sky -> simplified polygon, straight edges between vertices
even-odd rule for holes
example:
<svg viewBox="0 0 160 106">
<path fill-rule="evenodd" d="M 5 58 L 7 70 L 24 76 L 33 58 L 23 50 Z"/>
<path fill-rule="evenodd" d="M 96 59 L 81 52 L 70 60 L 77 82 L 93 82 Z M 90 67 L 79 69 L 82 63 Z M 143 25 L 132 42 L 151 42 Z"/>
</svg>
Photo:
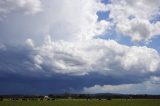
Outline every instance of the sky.
<svg viewBox="0 0 160 106">
<path fill-rule="evenodd" d="M 13 0 L 1 0 L 0 3 L 0 95 L 9 94 L 46 94 L 70 92 L 75 93 L 88 93 L 92 94 L 97 93 L 110 93 L 133 94 L 160 94 L 160 15 L 160 0 Z"/>
</svg>

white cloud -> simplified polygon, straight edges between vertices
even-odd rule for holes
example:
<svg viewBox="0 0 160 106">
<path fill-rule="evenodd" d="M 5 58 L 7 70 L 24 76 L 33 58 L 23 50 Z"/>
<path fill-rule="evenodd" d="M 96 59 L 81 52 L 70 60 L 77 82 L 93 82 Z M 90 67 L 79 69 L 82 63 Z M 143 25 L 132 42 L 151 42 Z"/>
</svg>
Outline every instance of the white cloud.
<svg viewBox="0 0 160 106">
<path fill-rule="evenodd" d="M 0 4 L 4 6 L 0 6 L 0 14 L 3 13 L 8 13 L 3 21 L 0 25 L 0 27 L 4 28 L 5 30 L 2 29 L 0 30 L 2 34 L 0 38 L 4 40 L 0 41 L 3 42 L 11 43 L 11 45 L 23 44 L 25 40 L 25 39 L 29 38 L 33 39 L 40 44 L 45 35 L 49 34 L 55 41 L 63 40 L 66 41 L 73 41 L 86 40 L 94 38 L 94 37 L 105 33 L 110 26 L 109 22 L 104 20 L 97 21 L 98 17 L 97 12 L 100 11 L 106 11 L 105 5 L 98 0 L 44 0 L 17 0 L 13 2 L 12 0 L 0 1 Z M 25 13 L 37 13 L 39 9 L 43 9 L 43 11 L 38 14 L 33 14 L 35 15 L 29 14 L 30 15 L 17 14 L 18 11 L 22 11 Z M 11 39 L 9 39 L 9 38 L 11 35 L 15 37 Z M 29 6 L 25 6 L 28 4 L 32 4 Z M 23 3 L 26 4 L 26 5 L 22 5 Z M 1 12 L 2 11 L 7 11 L 5 12 Z M 10 5 L 12 6 L 7 6 Z"/>
<path fill-rule="evenodd" d="M 10 12 L 17 11 L 22 11 L 26 14 L 32 14 L 36 13 L 40 11 L 42 11 L 41 2 L 40 0 L 1 0 L 0 3 L 0 15 L 3 14 L 12 13 Z"/>
<path fill-rule="evenodd" d="M 106 9 L 110 10 L 110 18 L 113 18 L 113 22 L 117 24 L 117 30 L 123 33 L 129 34 L 133 39 L 138 41 L 144 39 L 149 39 L 153 35 L 159 32 L 159 23 L 152 24 L 148 21 L 151 15 L 151 11 L 157 8 L 156 4 L 152 7 L 146 7 L 145 8 L 146 4 L 141 3 L 143 8 L 148 9 L 148 11 L 142 15 L 143 11 L 141 12 L 138 1 L 136 1 L 137 3 L 129 1 L 122 0 L 121 2 L 113 0 L 111 4 L 108 4 L 106 8 L 104 4 L 99 1 L 101 0 L 60 0 L 48 0 L 43 2 L 43 7 L 44 11 L 40 14 L 36 14 L 33 18 L 32 15 L 23 16 L 15 14 L 10 14 L 14 18 L 7 17 L 7 19 L 2 23 L 0 25 L 5 26 L 6 30 L 1 30 L 2 32 L 1 41 L 6 43 L 13 42 L 13 47 L 18 42 L 24 45 L 24 41 L 27 37 L 31 39 L 26 40 L 25 46 L 26 46 L 33 64 L 33 69 L 38 69 L 44 72 L 46 68 L 52 73 L 56 73 L 76 75 L 85 75 L 94 72 L 100 73 L 106 75 L 121 76 L 129 74 L 136 76 L 143 73 L 145 74 L 154 73 L 158 72 L 159 69 L 160 59 L 159 55 L 157 51 L 153 49 L 145 47 L 127 46 L 119 44 L 113 40 L 105 40 L 95 39 L 95 35 L 96 36 L 106 33 L 105 32 L 113 23 L 105 20 L 97 21 L 98 18 L 97 13 L 99 11 L 106 11 Z M 29 0 L 16 0 L 16 2 L 12 2 L 11 0 L 1 1 L 0 4 L 7 5 L 0 7 L 0 11 L 5 10 L 3 13 L 11 13 L 20 9 L 26 10 L 22 12 L 36 13 L 41 9 L 42 5 L 42 1 L 38 0 L 33 1 Z M 43 43 L 42 40 L 45 34 L 50 34 Z M 130 20 L 127 18 L 132 15 L 136 18 Z M 11 35 L 14 36 L 11 40 Z M 134 11 L 137 9 L 138 13 Z M 127 5 L 123 4 L 127 2 Z M 132 33 L 135 36 L 131 36 Z M 154 32 L 153 34 L 150 32 Z"/>
<path fill-rule="evenodd" d="M 108 22 L 104 20 L 100 21 L 96 21 L 98 20 L 97 12 L 100 11 L 105 11 L 105 5 L 98 0 L 75 0 L 64 0 L 60 1 L 54 1 L 50 2 L 54 5 L 51 6 L 55 5 L 55 9 L 57 9 L 60 10 L 58 12 L 54 10 L 52 10 L 56 13 L 51 16 L 54 20 L 51 21 L 50 25 L 49 34 L 54 37 L 55 40 L 60 40 L 75 41 L 92 39 L 94 37 L 104 33 L 109 27 L 109 23 Z M 62 9 L 58 9 L 59 7 L 60 5 Z M 53 9 L 53 7 L 51 8 Z"/>
<path fill-rule="evenodd" d="M 59 41 L 57 42 L 52 41 L 50 37 L 47 37 L 44 44 L 43 45 L 34 47 L 32 52 L 32 57 L 35 63 L 43 68 L 44 67 L 48 67 L 50 71 L 51 72 L 52 72 L 75 75 L 84 75 L 89 73 L 94 72 L 100 73 L 106 75 L 115 75 L 124 76 L 128 74 L 130 75 L 137 76 L 140 74 L 143 74 L 156 73 L 159 71 L 160 57 L 157 51 L 153 49 L 145 47 L 127 46 L 119 44 L 113 40 L 108 40 L 96 39 L 84 41 L 74 42 Z"/>
<path fill-rule="evenodd" d="M 150 77 L 152 78 L 147 81 L 141 83 L 133 84 L 129 84 L 113 85 L 95 85 L 91 87 L 84 87 L 82 93 L 114 93 L 129 94 L 156 94 L 160 93 L 158 90 L 160 86 L 160 78 L 158 77 Z"/>
<path fill-rule="evenodd" d="M 118 32 L 123 34 L 123 35 L 131 37 L 132 40 L 135 41 L 139 41 L 144 40 L 146 41 L 154 37 L 155 36 L 160 35 L 159 27 L 160 25 L 160 21 L 156 21 L 153 23 L 150 21 L 154 20 L 155 16 L 159 15 L 159 10 L 160 4 L 159 0 L 148 1 L 144 0 L 133 0 L 135 1 L 127 0 L 111 0 L 111 3 L 107 5 L 107 7 L 110 12 L 109 18 L 113 19 L 113 21 L 116 25 L 116 29 Z"/>
<path fill-rule="evenodd" d="M 12 70 L 18 70 L 19 67 L 24 68 L 24 67 L 28 70 L 33 70 L 39 73 L 40 71 L 44 72 L 64 74 L 73 75 L 85 75 L 94 72 L 101 74 L 115 76 L 124 76 L 128 75 L 137 76 L 145 76 L 145 75 L 158 73 L 160 68 L 160 58 L 159 54 L 156 50 L 146 47 L 128 46 L 122 45 L 112 40 L 96 39 L 95 37 L 105 33 L 113 24 L 116 24 L 116 30 L 125 35 L 131 37 L 133 41 L 147 40 L 150 39 L 159 33 L 160 22 L 151 23 L 150 20 L 158 13 L 159 1 L 157 0 L 153 2 L 146 1 L 140 0 L 133 1 L 127 0 L 111 0 L 111 4 L 107 4 L 107 7 L 102 3 L 98 0 L 45 0 L 47 1 L 39 0 L 7 0 L 3 1 L 0 1 L 0 14 L 10 14 L 10 17 L 8 17 L 0 23 L 1 31 L 0 42 L 10 45 L 9 43 L 13 41 L 12 46 L 17 46 L 16 43 L 19 42 L 24 45 L 24 49 L 27 49 L 24 60 L 19 59 L 18 66 L 14 65 L 11 65 Z M 113 21 L 108 21 L 104 20 L 98 21 L 97 11 L 106 11 L 107 8 L 110 11 L 109 17 L 113 19 Z M 46 34 L 51 34 L 46 38 L 45 42 L 41 42 Z M 42 6 L 44 11 L 40 14 L 32 15 L 42 10 Z M 16 14 L 15 13 L 19 11 L 29 15 Z M 0 49 L 6 47 L 0 44 Z M 26 40 L 25 45 L 24 44 L 24 40 L 27 38 L 31 38 Z M 8 65 L 4 65 L 2 68 L 7 66 L 8 71 Z M 22 61 L 25 63 L 22 66 Z M 28 55 L 29 56 L 31 60 L 28 59 Z M 23 72 L 17 71 L 23 74 Z M 18 55 L 17 51 L 15 54 Z M 132 19 L 127 19 L 130 17 Z"/>
<path fill-rule="evenodd" d="M 129 20 L 127 23 L 127 20 L 124 24 L 122 23 L 117 24 L 117 30 L 122 33 L 126 36 L 127 36 L 131 37 L 133 41 L 137 41 L 146 40 L 146 41 L 154 37 L 154 36 L 158 36 L 156 35 L 160 34 L 159 28 L 160 26 L 160 22 L 158 22 L 154 24 L 150 23 L 148 20 L 140 19 L 131 19 L 133 20 Z"/>
</svg>

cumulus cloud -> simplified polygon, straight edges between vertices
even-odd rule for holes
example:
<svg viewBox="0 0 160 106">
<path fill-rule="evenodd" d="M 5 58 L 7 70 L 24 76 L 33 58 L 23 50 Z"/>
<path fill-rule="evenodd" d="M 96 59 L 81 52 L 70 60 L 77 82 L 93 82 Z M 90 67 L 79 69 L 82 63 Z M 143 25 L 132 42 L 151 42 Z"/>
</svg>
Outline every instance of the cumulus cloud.
<svg viewBox="0 0 160 106">
<path fill-rule="evenodd" d="M 62 47 L 66 42 L 69 50 L 73 48 L 69 46 L 75 45 L 69 41 L 74 42 L 84 40 L 82 41 L 89 40 L 101 34 L 104 34 L 109 27 L 109 23 L 104 20 L 97 21 L 98 17 L 97 12 L 106 10 L 105 5 L 99 0 L 70 0 L 66 1 L 66 0 L 59 1 L 55 0 L 43 2 L 44 11 L 40 14 L 34 16 L 30 15 L 24 16 L 20 14 L 14 14 L 18 9 L 25 8 L 25 3 L 33 4 L 33 8 L 34 7 L 38 6 L 33 2 L 37 2 L 39 8 L 42 5 L 40 0 L 33 1 L 27 0 L 17 0 L 17 2 L 13 2 L 9 0 L 1 3 L 4 7 L 3 9 L 3 13 L 7 13 L 14 17 L 14 18 L 7 17 L 0 25 L 4 27 L 5 25 L 5 30 L 2 30 L 0 38 L 4 40 L 0 41 L 6 43 L 9 45 L 16 46 L 21 44 L 25 46 L 24 49 L 28 50 L 27 53 L 33 52 L 31 54 L 28 54 L 30 57 L 36 69 L 46 69 L 50 70 L 54 72 L 63 73 L 70 73 L 81 74 L 83 75 L 87 73 L 84 69 L 88 68 L 88 63 L 85 61 L 91 61 L 86 59 L 80 59 L 83 57 L 75 57 L 73 56 L 80 55 L 76 50 L 74 54 L 70 54 L 71 51 L 64 50 L 64 54 L 63 51 L 64 47 Z M 43 39 L 45 34 L 47 34 L 49 33 L 51 37 L 49 37 L 43 42 L 39 39 Z M 56 41 L 61 42 L 60 40 L 67 41 L 64 43 L 58 44 L 52 40 Z M 11 35 L 15 37 L 12 39 L 8 39 Z M 35 46 L 34 42 L 39 42 L 36 44 L 42 46 Z M 14 7 L 12 8 L 3 5 L 10 5 Z M 31 38 L 26 40 L 25 45 L 23 41 L 27 38 Z M 56 51 L 59 47 L 60 51 L 58 50 Z M 31 12 L 30 10 L 26 12 Z M 81 45 L 80 43 L 77 45 Z M 83 67 L 80 66 L 83 65 Z M 30 9 L 33 10 L 35 9 Z M 37 12 L 39 11 L 34 11 Z M 58 54 L 59 51 L 59 56 Z M 56 57 L 56 62 L 55 60 Z"/>
<path fill-rule="evenodd" d="M 85 41 L 74 42 L 58 41 L 59 42 L 52 41 L 50 36 L 48 36 L 42 45 L 36 45 L 32 39 L 27 39 L 25 44 L 21 48 L 16 51 L 14 49 L 16 48 L 9 48 L 9 50 L 1 51 L 2 55 L 6 55 L 8 58 L 8 52 L 12 53 L 13 57 L 16 57 L 16 55 L 20 55 L 20 58 L 17 58 L 17 60 L 13 60 L 16 58 L 9 58 L 5 60 L 11 64 L 11 67 L 7 65 L 1 64 L 1 70 L 7 70 L 8 72 L 12 71 L 18 74 L 19 73 L 21 74 L 32 71 L 36 73 L 43 73 L 51 75 L 55 73 L 60 74 L 65 74 L 74 76 L 85 75 L 93 73 L 96 73 L 107 76 L 120 77 L 129 76 L 139 78 L 142 80 L 152 75 L 155 75 L 159 73 L 160 56 L 156 50 L 146 47 L 128 46 L 122 45 L 113 40 L 94 39 Z M 14 65 L 12 61 L 17 61 Z M 26 72 L 20 70 L 24 68 Z M 4 59 L 4 56 L 0 57 Z"/>
<path fill-rule="evenodd" d="M 28 38 L 34 39 L 35 41 L 40 43 L 41 45 L 41 42 L 46 35 L 50 34 L 51 37 L 52 35 L 52 41 L 53 39 L 56 41 L 60 40 L 69 41 L 73 41 L 86 40 L 94 38 L 94 37 L 105 33 L 110 27 L 110 26 L 109 22 L 105 20 L 101 20 L 97 21 L 98 17 L 97 12 L 100 11 L 106 11 L 105 5 L 99 0 L 66 0 L 46 0 L 33 0 L 17 0 L 17 2 L 13 2 L 10 0 L 6 1 L 2 1 L 6 4 L 11 3 L 10 5 L 20 11 L 21 10 L 24 12 L 38 12 L 38 8 L 43 10 L 44 11 L 39 14 L 34 14 L 36 15 L 28 14 L 30 15 L 17 14 L 17 10 L 11 11 L 10 6 L 4 6 L 4 3 L 0 3 L 3 5 L 1 8 L 7 11 L 9 16 L 4 19 L 0 25 L 0 30 L 1 34 L 0 38 L 4 40 L 0 40 L 2 42 L 12 43 L 10 44 L 12 45 L 21 44 Z M 24 3 L 33 4 L 31 9 L 29 9 L 30 7 L 21 6 L 23 7 L 21 8 L 28 8 L 28 10 L 24 11 L 18 6 Z M 12 40 L 8 39 L 11 35 L 15 37 Z M 22 3 L 19 1 L 23 1 Z M 37 3 L 33 3 L 36 2 L 37 1 Z M 38 4 L 40 5 L 35 5 Z"/>
<path fill-rule="evenodd" d="M 148 28 L 151 23 L 147 21 L 149 20 L 153 14 L 152 11 L 157 11 L 157 4 L 153 3 L 153 7 L 147 7 L 145 1 L 137 1 L 132 3 L 131 1 L 123 0 L 121 2 L 116 0 L 112 0 L 110 4 L 105 5 L 99 0 L 77 0 L 79 1 L 72 0 L 62 2 L 55 0 L 51 1 L 47 1 L 44 5 L 44 13 L 34 17 L 35 18 L 29 20 L 25 19 L 23 20 L 27 21 L 23 26 L 19 25 L 19 27 L 22 27 L 22 33 L 29 32 L 38 33 L 50 33 L 50 35 L 46 38 L 45 42 L 39 41 L 40 38 L 38 34 L 37 37 L 32 37 L 35 35 L 26 36 L 31 39 L 27 39 L 24 46 L 29 51 L 28 54 L 31 60 L 31 63 L 37 68 L 32 68 L 38 70 L 43 70 L 43 72 L 46 68 L 49 72 L 66 74 L 79 75 L 84 75 L 88 74 L 92 72 L 96 72 L 107 75 L 120 75 L 130 74 L 137 75 L 140 73 L 148 74 L 151 73 L 156 73 L 159 69 L 160 58 L 158 52 L 153 49 L 145 47 L 129 46 L 122 45 L 113 40 L 97 39 L 94 37 L 105 33 L 112 23 L 112 21 L 100 20 L 98 22 L 98 18 L 97 11 L 110 11 L 109 18 L 112 18 L 114 23 L 115 23 L 118 31 L 135 35 L 131 37 L 135 40 L 148 39 L 147 33 L 152 35 L 151 30 L 157 31 L 159 26 L 158 22 L 153 24 L 155 27 Z M 32 11 L 37 12 L 40 10 L 41 5 L 41 1 L 37 0 L 33 2 L 29 0 L 17 0 L 17 2 L 13 2 L 9 0 L 5 1 L 1 1 L 0 5 L 3 5 L 1 11 L 4 10 L 8 13 L 13 11 L 19 8 L 29 8 L 24 6 L 28 4 L 30 8 L 28 12 Z M 16 25 L 8 28 L 10 24 L 7 26 L 5 22 L 4 23 L 9 30 L 15 35 L 16 40 L 18 35 L 17 32 L 20 32 Z M 141 7 L 149 10 L 142 15 L 143 11 L 138 11 L 141 6 L 139 8 L 139 4 L 143 6 Z M 33 24 L 33 27 L 29 24 L 33 22 L 39 23 L 44 23 L 44 26 L 37 25 Z M 23 40 L 17 40 L 23 44 L 26 37 L 22 36 Z M 17 15 L 14 21 L 17 25 L 17 23 L 19 20 Z M 13 39 L 12 40 L 14 45 L 17 41 Z M 10 34 L 1 32 L 6 36 Z M 6 5 L 12 5 L 10 10 L 9 6 L 3 6 Z M 33 4 L 31 9 L 29 4 Z M 131 16 L 131 20 L 127 18 Z M 138 13 L 134 11 L 137 9 Z M 31 31 L 29 27 L 34 30 Z M 157 12 L 153 13 L 157 15 Z M 46 37 L 41 37 L 42 39 Z M 37 44 L 33 42 L 38 42 Z M 142 18 L 144 19 L 142 22 Z"/>
<path fill-rule="evenodd" d="M 47 1 L 39 0 L 5 0 L 0 2 L 0 15 L 9 15 L 5 19 L 0 22 L 0 61 L 0 72 L 3 73 L 13 73 L 27 75 L 50 75 L 54 74 L 67 75 L 77 77 L 91 75 L 92 73 L 108 78 L 108 77 L 120 78 L 128 76 L 128 77 L 132 77 L 141 82 L 152 76 L 160 76 L 160 56 L 156 49 L 154 49 L 144 46 L 133 46 L 123 45 L 113 40 L 108 40 L 99 38 L 100 35 L 105 35 L 110 28 L 115 28 L 117 32 L 125 36 L 129 36 L 134 41 L 148 40 L 160 34 L 159 29 L 160 23 L 157 17 L 159 13 L 159 1 L 157 0 L 152 1 L 140 0 L 130 1 L 132 0 L 111 0 L 109 4 L 104 4 L 99 0 L 45 0 Z M 119 92 L 119 90 L 134 88 L 133 86 L 140 87 L 147 84 L 151 84 L 151 81 L 147 81 L 140 84 L 106 85 L 103 86 L 99 85 L 89 88 L 85 88 L 84 91 L 96 91 L 96 89 L 101 89 L 106 92 L 105 88 Z M 109 13 L 109 19 L 100 19 L 96 12 Z M 16 14 L 20 12 L 29 15 Z M 42 11 L 39 15 L 34 13 Z"/>
<path fill-rule="evenodd" d="M 159 0 L 150 1 L 142 0 L 136 0 L 132 1 L 128 0 L 111 0 L 111 4 L 107 4 L 108 11 L 110 11 L 109 18 L 111 18 L 116 26 L 116 30 L 120 33 L 124 34 L 123 35 L 131 37 L 132 40 L 135 41 L 139 41 L 144 40 L 146 41 L 160 34 L 159 29 L 160 22 L 156 19 L 155 19 L 159 14 L 159 9 L 160 5 Z M 152 21 L 155 20 L 157 21 Z"/>
<path fill-rule="evenodd" d="M 75 41 L 76 40 L 86 40 L 91 39 L 96 36 L 103 34 L 109 27 L 109 22 L 108 22 L 104 20 L 97 21 L 98 19 L 97 11 L 106 11 L 105 5 L 98 0 L 76 0 L 71 0 L 65 1 L 67 0 L 57 1 L 56 0 L 51 2 L 53 4 L 51 8 L 53 8 L 53 5 L 55 5 L 55 9 L 57 9 L 59 10 L 58 11 L 52 10 L 57 14 L 52 13 L 50 13 L 54 15 L 50 16 L 53 18 L 50 24 L 49 33 L 56 41 L 59 40 Z M 58 9 L 59 8 L 60 5 L 62 9 Z"/>
<path fill-rule="evenodd" d="M 13 0 L 15 1 L 11 0 L 1 0 L 0 3 L 0 15 L 3 14 L 12 13 L 10 12 L 17 11 L 21 11 L 25 13 L 26 14 L 32 14 L 36 13 L 40 11 L 42 11 L 41 2 L 40 0 Z"/>
<path fill-rule="evenodd" d="M 128 46 L 122 45 L 113 40 L 108 40 L 96 39 L 84 41 L 76 42 L 72 42 L 60 41 L 56 42 L 52 41 L 50 36 L 48 36 L 43 45 L 34 47 L 32 52 L 33 52 L 32 58 L 34 63 L 38 66 L 42 68 L 42 69 L 47 67 L 49 68 L 51 72 L 66 74 L 77 75 L 85 75 L 94 72 L 99 73 L 105 75 L 121 76 L 128 75 L 138 76 L 140 74 L 147 74 L 151 73 L 154 74 L 159 72 L 160 57 L 157 51 L 153 49 L 146 47 Z M 28 44 L 28 39 L 27 42 Z"/>
<path fill-rule="evenodd" d="M 64 76 L 64 75 L 76 78 L 82 77 L 89 78 L 91 81 L 90 87 L 96 84 L 108 84 L 106 83 L 112 84 L 112 82 L 118 81 L 119 84 L 138 83 L 145 81 L 152 76 L 158 76 L 160 75 L 159 71 L 160 57 L 157 51 L 153 49 L 146 47 L 128 46 L 122 45 L 113 40 L 94 39 L 81 42 L 75 42 L 57 41 L 59 42 L 52 41 L 49 35 L 42 44 L 43 45 L 38 45 L 31 39 L 26 40 L 25 44 L 21 46 L 17 47 L 8 47 L 5 51 L 0 49 L 0 69 L 1 75 L 6 75 L 6 73 L 13 74 L 29 76 L 35 76 L 44 77 L 49 76 L 51 77 L 57 74 Z M 113 80 L 110 83 L 110 78 Z"/>
</svg>

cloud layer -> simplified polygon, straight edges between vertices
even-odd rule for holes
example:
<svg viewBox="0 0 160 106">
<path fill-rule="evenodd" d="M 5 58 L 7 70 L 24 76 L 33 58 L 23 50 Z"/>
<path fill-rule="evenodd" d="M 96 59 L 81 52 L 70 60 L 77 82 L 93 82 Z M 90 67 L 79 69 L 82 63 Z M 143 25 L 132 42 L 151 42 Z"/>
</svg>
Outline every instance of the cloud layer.
<svg viewBox="0 0 160 106">
<path fill-rule="evenodd" d="M 54 72 L 66 74 L 70 74 L 83 75 L 87 74 L 91 72 L 96 72 L 104 74 L 111 74 L 116 75 L 121 74 L 119 75 L 131 74 L 136 75 L 150 73 L 155 73 L 159 70 L 160 58 L 160 57 L 157 51 L 153 49 L 145 47 L 127 46 L 119 44 L 116 42 L 112 40 L 105 40 L 99 39 L 89 40 L 81 42 L 74 42 L 74 43 L 62 41 L 58 42 L 52 42 L 50 37 L 48 37 L 43 45 L 38 47 L 33 47 L 33 42 L 28 43 L 31 40 L 27 40 L 27 43 L 31 48 L 34 52 L 32 56 L 33 60 L 34 61 L 36 66 L 39 66 L 43 71 L 43 67 L 50 67 L 50 70 Z"/>
<path fill-rule="evenodd" d="M 128 0 L 110 0 L 111 3 L 107 5 L 108 11 L 110 12 L 109 17 L 109 18 L 113 20 L 113 23 L 115 23 L 116 29 L 120 34 L 121 32 L 124 36 L 128 36 L 134 41 L 139 41 L 144 40 L 146 41 L 160 34 L 159 30 L 160 24 L 159 20 L 157 18 L 159 17 L 160 11 L 159 9 L 160 5 L 159 0 L 150 1 L 142 0 L 136 0 L 132 1 Z"/>
<path fill-rule="evenodd" d="M 153 88 L 147 90 L 143 87 L 153 86 L 157 89 L 160 85 L 156 83 L 152 83 L 153 80 L 159 80 L 160 72 L 160 55 L 157 49 L 152 48 L 145 45 L 138 46 L 133 43 L 143 41 L 147 42 L 160 35 L 160 22 L 159 18 L 160 14 L 159 10 L 160 6 L 159 0 L 148 1 L 144 0 L 137 0 L 133 1 L 129 0 L 110 0 L 106 5 L 100 0 L 31 0 L 15 0 L 14 2 L 11 0 L 6 0 L 4 1 L 0 1 L 0 56 L 0 78 L 12 75 L 28 76 L 48 78 L 57 77 L 56 80 L 65 76 L 66 74 L 67 79 L 71 78 L 87 77 L 85 81 L 92 80 L 90 84 L 82 84 L 83 91 L 91 93 L 98 92 L 97 89 L 101 92 L 120 92 L 129 93 L 129 89 L 135 93 L 140 93 L 141 90 L 155 92 L 157 90 Z M 109 36 L 110 32 L 114 36 L 121 36 L 126 41 L 125 36 L 129 37 L 130 41 L 133 45 L 126 44 L 126 45 L 120 43 L 114 39 L 106 39 L 101 36 Z M 114 85 L 112 79 L 118 81 L 120 85 Z M 132 88 L 140 89 L 140 91 L 135 91 Z M 99 11 L 103 16 L 98 15 Z M 103 17 L 107 14 L 105 18 Z"/>
<path fill-rule="evenodd" d="M 153 77 L 148 81 L 146 81 L 142 83 L 134 84 L 130 84 L 114 85 L 102 85 L 104 86 L 99 85 L 95 85 L 92 87 L 88 87 L 90 88 L 85 87 L 82 92 L 83 93 L 107 93 L 105 92 L 109 93 L 113 93 L 128 94 L 159 94 L 160 92 L 156 90 L 159 89 L 160 85 L 160 78 L 158 77 Z"/>
</svg>

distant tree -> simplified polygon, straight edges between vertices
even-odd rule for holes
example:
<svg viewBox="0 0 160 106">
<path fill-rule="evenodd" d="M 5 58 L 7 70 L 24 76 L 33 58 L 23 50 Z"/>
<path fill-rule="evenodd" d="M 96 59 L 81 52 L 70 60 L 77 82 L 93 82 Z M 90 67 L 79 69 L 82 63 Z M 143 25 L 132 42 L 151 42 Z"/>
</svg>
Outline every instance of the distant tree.
<svg viewBox="0 0 160 106">
<path fill-rule="evenodd" d="M 102 100 L 100 97 L 98 100 Z"/>
<path fill-rule="evenodd" d="M 64 94 L 64 98 L 69 98 L 70 97 L 70 93 L 66 91 Z"/>
<path fill-rule="evenodd" d="M 55 95 L 51 94 L 49 94 L 48 97 L 53 98 L 55 98 Z"/>
<path fill-rule="evenodd" d="M 3 98 L 1 96 L 0 101 L 3 101 Z"/>
<path fill-rule="evenodd" d="M 40 98 L 41 101 L 43 101 L 43 98 Z"/>
<path fill-rule="evenodd" d="M 52 100 L 55 100 L 55 98 L 52 98 Z"/>
<path fill-rule="evenodd" d="M 22 98 L 22 101 L 26 101 L 27 99 L 26 98 Z"/>
<path fill-rule="evenodd" d="M 108 97 L 107 100 L 112 100 L 112 98 L 110 97 Z"/>
</svg>

